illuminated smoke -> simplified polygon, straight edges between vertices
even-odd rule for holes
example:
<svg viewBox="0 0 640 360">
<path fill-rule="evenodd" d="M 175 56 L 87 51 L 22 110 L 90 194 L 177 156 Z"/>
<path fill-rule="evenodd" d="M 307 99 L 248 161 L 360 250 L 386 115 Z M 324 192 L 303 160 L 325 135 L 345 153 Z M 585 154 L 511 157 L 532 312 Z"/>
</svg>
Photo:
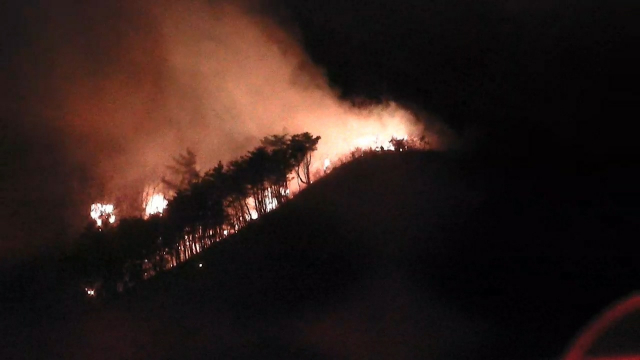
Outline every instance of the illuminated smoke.
<svg viewBox="0 0 640 360">
<path fill-rule="evenodd" d="M 259 139 L 270 134 L 309 132 L 322 137 L 311 169 L 323 172 L 325 159 L 336 160 L 356 147 L 384 146 L 395 135 L 419 136 L 426 132 L 434 148 L 444 148 L 447 131 L 425 115 L 391 102 L 365 107 L 357 107 L 340 99 L 325 77 L 322 69 L 312 63 L 296 40 L 271 19 L 245 4 L 199 0 L 162 0 L 151 2 L 118 0 L 111 2 L 96 2 L 99 6 L 69 7 L 76 22 L 69 22 L 53 8 L 48 23 L 56 39 L 43 38 L 44 43 L 57 49 L 48 81 L 50 96 L 43 106 L 51 117 L 58 119 L 56 130 L 63 133 L 72 160 L 90 170 L 85 192 L 76 194 L 76 198 L 113 198 L 118 206 L 119 216 L 141 215 L 140 198 L 146 184 L 156 182 L 166 173 L 172 157 L 190 147 L 197 155 L 200 169 L 208 169 L 221 160 L 225 162 L 238 157 L 259 144 Z M 159 213 L 164 206 L 159 197 L 144 202 L 144 214 Z M 109 21 L 103 20 L 103 13 L 109 14 Z"/>
</svg>

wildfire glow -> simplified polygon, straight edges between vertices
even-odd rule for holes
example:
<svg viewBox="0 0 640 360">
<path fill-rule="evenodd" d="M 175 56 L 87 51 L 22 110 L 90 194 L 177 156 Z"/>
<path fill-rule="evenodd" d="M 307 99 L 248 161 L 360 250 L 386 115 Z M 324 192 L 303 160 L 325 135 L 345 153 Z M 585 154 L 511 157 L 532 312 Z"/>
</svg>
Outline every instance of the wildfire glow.
<svg viewBox="0 0 640 360">
<path fill-rule="evenodd" d="M 330 159 L 329 160 L 328 158 L 324 160 L 323 170 L 325 173 L 331 164 Z"/>
<path fill-rule="evenodd" d="M 394 151 L 395 149 L 391 140 L 393 139 L 404 140 L 409 137 L 405 135 L 401 136 L 393 135 L 389 137 L 384 137 L 371 135 L 357 138 L 354 142 L 355 146 L 365 149 L 385 150 L 389 150 Z"/>
<path fill-rule="evenodd" d="M 110 223 L 114 223 L 116 219 L 114 212 L 114 208 L 113 204 L 106 204 L 96 203 L 91 205 L 91 213 L 90 211 L 91 218 L 95 220 L 98 227 L 102 227 L 103 223 L 103 220 L 107 220 Z"/>
<path fill-rule="evenodd" d="M 159 193 L 157 193 L 150 196 L 146 199 L 144 207 L 145 207 L 145 216 L 148 217 L 154 214 L 162 214 L 168 203 L 164 195 Z"/>
<path fill-rule="evenodd" d="M 395 103 L 391 102 L 384 105 L 375 105 L 365 110 L 351 109 L 347 108 L 334 116 L 343 120 L 335 123 L 331 122 L 307 123 L 300 121 L 308 127 L 307 131 L 322 136 L 317 152 L 314 156 L 316 160 L 312 166 L 317 170 L 324 171 L 324 159 L 330 159 L 331 163 L 338 161 L 355 150 L 360 149 L 364 151 L 396 151 L 392 140 L 418 139 L 424 135 L 430 139 L 434 137 L 437 141 L 437 137 L 429 132 L 422 124 L 419 117 Z"/>
</svg>

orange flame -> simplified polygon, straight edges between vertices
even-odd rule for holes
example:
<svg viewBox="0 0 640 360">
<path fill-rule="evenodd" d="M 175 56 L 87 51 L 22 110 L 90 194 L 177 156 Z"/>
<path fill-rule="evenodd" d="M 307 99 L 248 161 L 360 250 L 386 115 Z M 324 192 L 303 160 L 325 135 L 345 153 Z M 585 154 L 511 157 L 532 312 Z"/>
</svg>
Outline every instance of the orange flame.
<svg viewBox="0 0 640 360">
<path fill-rule="evenodd" d="M 102 227 L 103 223 L 105 219 L 110 223 L 115 223 L 116 217 L 114 214 L 114 204 L 106 204 L 96 203 L 91 205 L 91 210 L 90 212 L 91 218 L 95 220 L 98 227 Z"/>
<path fill-rule="evenodd" d="M 159 214 L 162 215 L 168 203 L 168 202 L 164 195 L 165 194 L 157 193 L 153 194 L 146 199 L 144 209 L 145 207 L 145 218 L 155 214 Z"/>
</svg>

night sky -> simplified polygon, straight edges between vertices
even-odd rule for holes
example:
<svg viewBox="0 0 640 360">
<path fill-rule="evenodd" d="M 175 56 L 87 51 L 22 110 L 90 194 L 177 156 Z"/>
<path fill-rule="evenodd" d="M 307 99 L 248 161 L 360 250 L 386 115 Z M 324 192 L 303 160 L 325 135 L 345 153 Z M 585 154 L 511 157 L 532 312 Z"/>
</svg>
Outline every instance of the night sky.
<svg viewBox="0 0 640 360">
<path fill-rule="evenodd" d="M 492 157 L 609 158 L 631 156 L 637 135 L 626 129 L 637 105 L 630 88 L 637 74 L 637 59 L 631 56 L 639 34 L 632 20 L 639 6 L 633 1 L 547 1 L 499 0 L 480 2 L 468 0 L 442 1 L 273 0 L 243 2 L 245 8 L 275 22 L 301 44 L 313 63 L 343 98 L 358 104 L 387 99 L 434 114 L 462 138 L 462 149 Z M 133 103 L 145 103 L 137 111 L 146 116 L 163 95 L 156 71 L 165 60 L 158 52 L 164 45 L 157 38 L 158 27 L 144 2 L 114 2 L 111 6 L 96 0 L 81 4 L 73 1 L 9 1 L 1 4 L 0 61 L 0 137 L 0 225 L 5 236 L 1 241 L 2 257 L 46 251 L 51 244 L 65 243 L 74 233 L 71 218 L 94 194 L 87 184 L 99 182 L 90 162 L 82 157 L 83 135 L 113 126 L 108 117 L 69 136 L 70 123 L 59 106 L 69 96 L 66 80 L 81 77 L 90 82 L 115 73 L 129 80 Z M 145 123 L 126 131 L 135 134 L 154 131 L 155 124 Z M 120 145 L 91 149 L 99 155 L 117 151 Z M 108 134 L 118 139 L 118 130 Z"/>
<path fill-rule="evenodd" d="M 341 88 L 347 97 L 367 96 L 373 98 L 387 96 L 411 102 L 439 114 L 453 127 L 461 132 L 474 127 L 491 132 L 490 142 L 496 142 L 495 134 L 505 129 L 507 137 L 514 137 L 513 131 L 523 132 L 513 142 L 524 142 L 525 152 L 529 145 L 554 148 L 563 143 L 590 148 L 595 140 L 598 148 L 580 150 L 595 153 L 628 147 L 630 139 L 619 131 L 620 115 L 631 109 L 630 78 L 637 73 L 630 51 L 638 33 L 631 20 L 633 9 L 630 2 L 562 1 L 424 1 L 394 2 L 369 0 L 364 6 L 358 1 L 290 1 L 306 47 L 315 60 L 327 68 L 330 79 Z M 539 132 L 533 135 L 531 127 L 537 127 Z M 541 146 L 546 140 L 556 142 Z"/>
</svg>

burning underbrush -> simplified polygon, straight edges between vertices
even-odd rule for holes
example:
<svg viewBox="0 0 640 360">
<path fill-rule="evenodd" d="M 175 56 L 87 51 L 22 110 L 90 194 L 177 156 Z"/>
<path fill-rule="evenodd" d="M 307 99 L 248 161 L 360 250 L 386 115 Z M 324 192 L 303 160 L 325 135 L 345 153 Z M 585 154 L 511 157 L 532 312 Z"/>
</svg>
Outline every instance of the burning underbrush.
<svg viewBox="0 0 640 360">
<path fill-rule="evenodd" d="M 116 221 L 116 217 L 114 214 L 114 204 L 108 204 L 96 203 L 91 205 L 91 209 L 90 214 L 92 219 L 95 220 L 97 227 L 102 227 L 104 222 L 104 224 L 108 223 L 112 224 Z"/>
<path fill-rule="evenodd" d="M 136 283 L 184 262 L 213 244 L 240 230 L 248 224 L 280 206 L 307 186 L 336 167 L 357 158 L 390 151 L 428 150 L 431 145 L 425 137 L 393 137 L 386 142 L 374 137 L 363 140 L 349 152 L 337 158 L 320 157 L 317 153 L 321 138 L 306 132 L 292 135 L 275 135 L 264 137 L 260 145 L 239 158 L 224 164 L 220 162 L 214 167 L 204 172 L 198 171 L 196 154 L 189 150 L 174 158 L 174 164 L 168 167 L 170 174 L 163 178 L 157 186 L 150 186 L 145 189 L 140 215 L 133 217 L 116 217 L 117 209 L 114 204 L 94 204 L 91 208 L 91 216 L 94 221 L 81 236 L 78 248 L 73 257 L 77 272 L 91 283 L 91 298 L 107 292 L 120 292 Z"/>
</svg>

